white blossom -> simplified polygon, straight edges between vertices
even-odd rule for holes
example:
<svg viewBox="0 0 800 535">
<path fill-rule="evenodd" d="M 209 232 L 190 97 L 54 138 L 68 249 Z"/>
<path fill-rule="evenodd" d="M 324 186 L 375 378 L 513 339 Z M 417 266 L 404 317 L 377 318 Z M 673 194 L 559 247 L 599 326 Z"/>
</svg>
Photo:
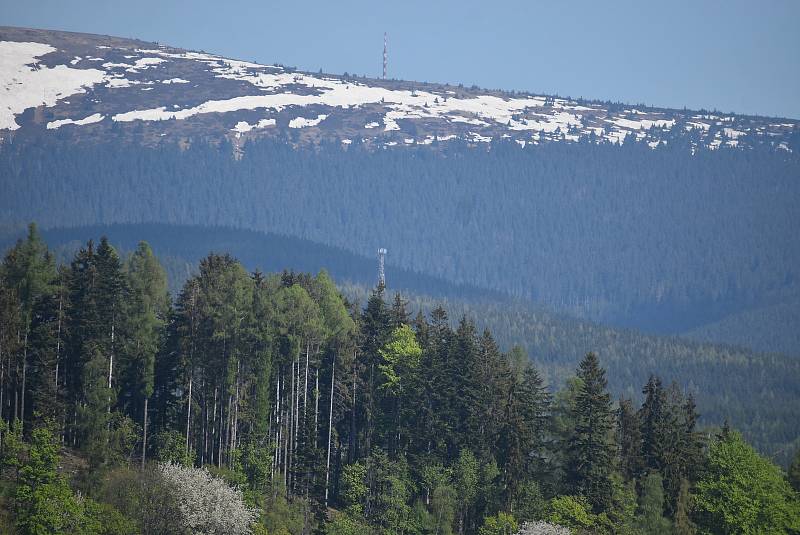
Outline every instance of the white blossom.
<svg viewBox="0 0 800 535">
<path fill-rule="evenodd" d="M 177 464 L 166 463 L 159 466 L 162 476 L 173 492 L 180 511 L 183 517 L 184 526 L 193 534 L 204 535 L 246 535 L 250 533 L 250 526 L 257 519 L 258 511 L 245 505 L 241 490 L 230 486 L 224 481 L 211 475 L 206 469 L 181 466 Z"/>
<path fill-rule="evenodd" d="M 571 535 L 570 529 L 565 527 L 542 521 L 537 521 L 535 522 L 528 522 L 522 525 L 521 530 L 515 535 Z"/>
</svg>

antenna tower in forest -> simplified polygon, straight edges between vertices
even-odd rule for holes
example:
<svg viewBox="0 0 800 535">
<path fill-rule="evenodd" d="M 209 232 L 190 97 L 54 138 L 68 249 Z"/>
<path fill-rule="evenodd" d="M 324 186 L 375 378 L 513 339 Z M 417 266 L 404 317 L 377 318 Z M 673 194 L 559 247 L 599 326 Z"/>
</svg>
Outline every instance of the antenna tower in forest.
<svg viewBox="0 0 800 535">
<path fill-rule="evenodd" d="M 384 34 L 383 61 L 383 73 L 382 78 L 385 79 L 387 78 L 388 58 L 388 39 L 386 31 Z"/>
<path fill-rule="evenodd" d="M 379 285 L 382 287 L 385 287 L 385 255 L 387 254 L 387 250 L 384 248 L 379 248 L 378 251 Z"/>
</svg>

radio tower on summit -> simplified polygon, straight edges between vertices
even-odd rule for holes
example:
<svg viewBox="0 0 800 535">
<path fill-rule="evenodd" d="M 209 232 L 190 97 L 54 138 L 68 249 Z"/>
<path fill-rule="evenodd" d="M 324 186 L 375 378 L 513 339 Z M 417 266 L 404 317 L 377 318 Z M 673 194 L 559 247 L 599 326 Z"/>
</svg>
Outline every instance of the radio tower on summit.
<svg viewBox="0 0 800 535">
<path fill-rule="evenodd" d="M 387 78 L 388 56 L 388 39 L 386 31 L 384 34 L 383 58 L 383 71 L 382 78 L 385 79 Z"/>
</svg>

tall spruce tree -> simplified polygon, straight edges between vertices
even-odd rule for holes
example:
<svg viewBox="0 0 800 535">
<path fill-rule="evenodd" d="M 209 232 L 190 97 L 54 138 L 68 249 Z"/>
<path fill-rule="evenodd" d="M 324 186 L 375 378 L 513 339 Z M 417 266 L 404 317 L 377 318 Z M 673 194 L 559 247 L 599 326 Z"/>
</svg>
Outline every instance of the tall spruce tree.
<svg viewBox="0 0 800 535">
<path fill-rule="evenodd" d="M 30 337 L 34 319 L 35 310 L 39 307 L 39 314 L 45 314 L 38 301 L 51 293 L 56 279 L 55 261 L 41 237 L 35 224 L 30 223 L 26 240 L 19 240 L 13 248 L 4 257 L 2 269 L 5 286 L 15 292 L 18 307 L 19 329 L 16 334 L 18 351 L 13 366 L 9 366 L 8 374 L 13 374 L 14 400 L 12 419 L 21 419 L 24 428 L 30 412 L 28 386 L 28 371 L 30 364 Z"/>
<path fill-rule="evenodd" d="M 607 385 L 605 370 L 601 368 L 597 356 L 593 353 L 588 353 L 580 363 L 577 373 L 582 382 L 575 404 L 574 420 L 575 424 L 574 430 L 568 444 L 568 482 L 574 493 L 586 497 L 596 513 L 609 509 L 612 497 L 613 446 L 611 442 L 611 432 L 613 425 L 610 396 L 606 389 Z"/>
<path fill-rule="evenodd" d="M 125 264 L 125 272 L 128 289 L 125 306 L 126 326 L 124 336 L 124 359 L 121 364 L 122 388 L 129 403 L 126 412 L 136 420 L 142 421 L 142 466 L 146 460 L 148 433 L 148 405 L 154 390 L 154 377 L 156 356 L 163 342 L 165 325 L 169 309 L 169 298 L 165 271 L 146 242 L 140 242 L 137 248 Z"/>
<path fill-rule="evenodd" d="M 619 468 L 626 481 L 637 480 L 644 473 L 644 461 L 642 455 L 642 445 L 641 424 L 638 413 L 634 408 L 631 400 L 621 398 L 617 412 L 617 441 L 619 460 Z"/>
</svg>

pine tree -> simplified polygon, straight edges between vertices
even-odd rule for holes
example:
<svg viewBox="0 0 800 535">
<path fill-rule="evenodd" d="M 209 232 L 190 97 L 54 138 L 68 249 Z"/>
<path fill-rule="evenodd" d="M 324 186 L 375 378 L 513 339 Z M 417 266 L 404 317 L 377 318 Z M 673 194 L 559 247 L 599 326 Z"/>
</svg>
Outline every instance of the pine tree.
<svg viewBox="0 0 800 535">
<path fill-rule="evenodd" d="M 607 510 L 611 504 L 612 492 L 611 474 L 613 463 L 613 447 L 611 443 L 612 417 L 610 396 L 606 390 L 607 382 L 604 369 L 600 367 L 597 357 L 594 353 L 588 353 L 580 363 L 577 374 L 582 384 L 577 396 L 574 415 L 575 427 L 568 445 L 568 481 L 574 493 L 586 497 L 596 513 Z"/>
</svg>

